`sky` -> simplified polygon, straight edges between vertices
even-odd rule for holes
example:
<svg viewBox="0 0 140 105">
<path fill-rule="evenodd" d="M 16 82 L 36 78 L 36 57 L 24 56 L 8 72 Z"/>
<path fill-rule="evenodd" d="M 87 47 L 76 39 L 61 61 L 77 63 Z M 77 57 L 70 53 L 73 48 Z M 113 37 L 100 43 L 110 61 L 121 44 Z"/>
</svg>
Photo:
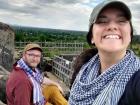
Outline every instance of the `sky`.
<svg viewBox="0 0 140 105">
<path fill-rule="evenodd" d="M 98 3 L 104 1 L 102 0 L 0 0 L 0 21 L 8 24 L 24 26 L 40 27 L 45 28 L 60 29 L 73 30 L 84 31 L 88 31 L 89 17 L 93 9 Z M 137 34 L 140 34 L 140 0 L 119 0 L 125 2 L 129 6 L 132 13 L 132 22 Z"/>
</svg>

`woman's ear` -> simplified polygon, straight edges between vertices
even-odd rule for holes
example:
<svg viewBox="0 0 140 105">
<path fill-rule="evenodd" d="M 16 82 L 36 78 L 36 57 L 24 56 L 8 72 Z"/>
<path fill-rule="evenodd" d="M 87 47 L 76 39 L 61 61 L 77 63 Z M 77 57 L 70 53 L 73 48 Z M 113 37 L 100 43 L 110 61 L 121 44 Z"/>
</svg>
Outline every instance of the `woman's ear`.
<svg viewBox="0 0 140 105">
<path fill-rule="evenodd" d="M 94 44 L 94 40 L 92 38 L 91 43 L 92 44 Z"/>
<path fill-rule="evenodd" d="M 92 33 L 91 40 L 91 44 L 94 44 L 94 37 Z"/>
<path fill-rule="evenodd" d="M 91 40 L 91 44 L 95 44 L 93 36 L 92 36 Z"/>
</svg>

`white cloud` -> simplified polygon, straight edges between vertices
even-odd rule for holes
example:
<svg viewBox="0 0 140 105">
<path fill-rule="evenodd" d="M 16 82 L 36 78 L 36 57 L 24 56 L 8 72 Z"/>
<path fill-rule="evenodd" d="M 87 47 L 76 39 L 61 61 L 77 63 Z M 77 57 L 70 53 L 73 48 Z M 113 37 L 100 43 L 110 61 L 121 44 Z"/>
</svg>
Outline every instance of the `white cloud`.
<svg viewBox="0 0 140 105">
<path fill-rule="evenodd" d="M 0 0 L 0 21 L 12 24 L 24 25 L 33 26 L 43 27 L 50 28 L 63 29 L 72 30 L 76 30 L 87 31 L 88 29 L 88 23 L 90 14 L 95 5 L 97 5 L 97 3 L 102 1 L 104 0 L 99 1 L 99 0 L 56 0 Z M 140 1 L 138 0 L 132 0 L 134 1 L 126 0 L 120 0 L 126 2 L 132 11 L 133 21 L 133 23 L 136 29 L 137 33 L 139 33 L 140 35 L 140 30 L 139 32 L 140 27 L 139 22 L 140 24 L 140 8 L 139 10 L 140 5 Z"/>
</svg>

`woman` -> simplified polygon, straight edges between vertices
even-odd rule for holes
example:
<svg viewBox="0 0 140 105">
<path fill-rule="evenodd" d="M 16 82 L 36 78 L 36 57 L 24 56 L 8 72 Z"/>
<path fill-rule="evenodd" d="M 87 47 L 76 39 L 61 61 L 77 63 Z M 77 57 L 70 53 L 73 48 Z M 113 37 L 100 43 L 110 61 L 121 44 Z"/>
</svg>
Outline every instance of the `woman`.
<svg viewBox="0 0 140 105">
<path fill-rule="evenodd" d="M 89 25 L 90 26 L 89 31 L 87 35 L 87 40 L 90 45 L 94 45 L 94 43 L 97 48 L 98 52 L 95 56 L 92 56 L 89 61 L 85 60 L 85 64 L 80 68 L 80 71 L 75 80 L 72 86 L 69 99 L 69 105 L 140 105 L 140 91 L 139 93 L 140 82 L 139 77 L 140 79 L 140 60 L 133 52 L 133 51 L 127 49 L 131 41 L 133 34 L 133 28 L 131 22 L 131 14 L 130 10 L 127 6 L 127 5 L 120 1 L 112 0 L 108 0 L 96 6 L 92 12 Z"/>
</svg>

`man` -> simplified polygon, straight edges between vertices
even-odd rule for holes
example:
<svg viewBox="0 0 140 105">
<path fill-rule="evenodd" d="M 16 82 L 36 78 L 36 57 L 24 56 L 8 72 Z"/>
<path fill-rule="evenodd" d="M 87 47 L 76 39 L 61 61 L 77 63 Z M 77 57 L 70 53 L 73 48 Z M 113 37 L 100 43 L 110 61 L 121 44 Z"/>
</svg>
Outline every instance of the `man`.
<svg viewBox="0 0 140 105">
<path fill-rule="evenodd" d="M 44 79 L 37 67 L 37 66 L 40 62 L 41 57 L 42 55 L 42 51 L 41 47 L 37 44 L 35 44 L 31 43 L 33 44 L 28 44 L 24 49 L 23 54 L 21 59 L 14 64 L 13 69 L 9 76 L 9 79 L 7 80 L 6 89 L 7 99 L 8 105 L 46 105 L 50 104 L 47 102 L 50 97 L 50 96 L 54 96 L 50 98 L 52 98 L 52 102 L 57 105 L 66 105 L 67 103 L 67 102 L 63 97 L 58 88 L 56 85 L 56 83 L 52 81 L 47 78 Z M 57 96 L 61 96 L 58 99 L 62 100 L 62 103 L 58 104 L 56 99 Z M 55 88 L 54 92 L 55 91 L 59 94 L 55 94 L 52 92 L 47 91 Z M 43 84 L 50 84 L 48 85 L 50 86 L 46 85 Z M 53 85 L 49 85 L 51 84 L 53 84 Z M 42 85 L 43 87 L 43 88 L 41 87 Z M 46 93 L 48 92 L 48 94 Z M 43 95 L 44 93 L 44 97 Z M 54 99 L 56 100 L 53 100 Z M 66 104 L 63 104 L 64 103 Z"/>
</svg>

